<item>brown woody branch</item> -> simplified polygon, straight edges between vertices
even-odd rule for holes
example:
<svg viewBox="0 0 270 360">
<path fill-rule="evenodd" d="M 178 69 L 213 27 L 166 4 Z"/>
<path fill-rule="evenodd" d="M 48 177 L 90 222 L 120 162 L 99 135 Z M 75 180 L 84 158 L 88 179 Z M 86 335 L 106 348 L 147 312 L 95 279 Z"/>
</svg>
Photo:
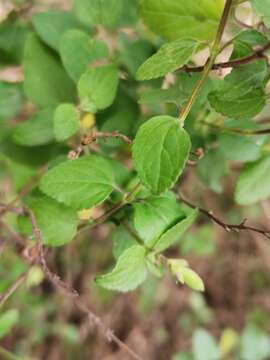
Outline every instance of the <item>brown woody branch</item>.
<svg viewBox="0 0 270 360">
<path fill-rule="evenodd" d="M 265 58 L 265 52 L 270 49 L 270 42 L 263 47 L 254 51 L 252 54 L 241 58 L 224 62 L 217 63 L 212 66 L 212 70 L 217 70 L 227 68 L 231 68 L 243 65 L 261 59 Z M 197 72 L 201 72 L 204 70 L 204 66 L 191 67 L 186 65 L 179 69 L 179 71 L 183 71 L 188 73 Z"/>
<path fill-rule="evenodd" d="M 108 132 L 104 132 L 92 131 L 91 133 L 84 136 L 79 146 L 74 150 L 70 151 L 69 155 L 68 153 L 68 158 L 72 160 L 78 158 L 82 152 L 84 147 L 90 145 L 96 141 L 101 138 L 107 139 L 110 138 L 119 139 L 126 143 L 130 145 L 132 144 L 132 140 L 127 136 L 123 134 L 118 131 Z"/>
<path fill-rule="evenodd" d="M 33 212 L 30 209 L 26 208 L 26 210 L 30 217 L 33 229 L 33 233 L 36 239 L 38 244 L 39 256 L 37 262 L 39 263 L 50 282 L 62 293 L 73 302 L 75 306 L 87 316 L 91 324 L 94 324 L 102 333 L 106 339 L 110 342 L 114 342 L 123 350 L 127 353 L 134 359 L 138 360 L 142 360 L 142 358 L 116 336 L 113 331 L 109 328 L 102 322 L 101 318 L 92 312 L 80 297 L 79 293 L 73 288 L 69 285 L 62 281 L 59 276 L 51 271 L 48 267 L 45 259 L 42 242 L 42 236 Z"/>
<path fill-rule="evenodd" d="M 200 213 L 204 215 L 228 232 L 234 232 L 238 233 L 241 231 L 251 231 L 255 233 L 261 234 L 269 240 L 270 240 L 270 231 L 261 229 L 247 225 L 246 226 L 247 219 L 245 219 L 239 224 L 229 224 L 224 222 L 220 219 L 215 216 L 212 212 L 200 207 L 198 207 L 190 202 L 181 194 L 180 193 L 179 198 L 183 203 L 194 209 L 198 209 Z"/>
</svg>

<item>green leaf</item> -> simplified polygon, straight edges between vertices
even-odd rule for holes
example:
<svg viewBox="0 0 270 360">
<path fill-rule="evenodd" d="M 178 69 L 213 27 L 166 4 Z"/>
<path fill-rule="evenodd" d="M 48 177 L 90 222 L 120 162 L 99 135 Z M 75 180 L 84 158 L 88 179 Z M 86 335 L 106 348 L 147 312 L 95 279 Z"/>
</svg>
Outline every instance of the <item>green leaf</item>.
<svg viewBox="0 0 270 360">
<path fill-rule="evenodd" d="M 143 88 L 140 93 L 139 102 L 143 104 L 151 103 L 155 104 L 163 105 L 163 103 L 173 103 L 178 107 L 184 106 L 191 93 L 200 76 L 201 75 L 197 73 L 189 74 L 183 72 L 179 74 L 176 83 L 167 89 L 160 89 L 160 84 L 158 84 L 158 88 Z M 207 101 L 208 94 L 214 89 L 213 81 L 208 78 L 204 84 L 199 98 L 195 102 L 192 111 L 197 112 L 197 109 L 201 109 L 202 105 L 204 106 Z"/>
<path fill-rule="evenodd" d="M 114 175 L 116 183 L 118 186 L 123 187 L 125 186 L 132 176 L 132 174 L 127 166 L 116 159 L 106 159 L 109 161 L 112 168 L 114 172 Z"/>
<path fill-rule="evenodd" d="M 151 56 L 153 52 L 153 47 L 150 42 L 143 39 L 135 39 L 133 42 L 130 37 L 126 35 L 122 35 L 119 39 L 119 43 L 121 52 L 119 54 L 121 62 L 122 62 L 133 77 L 136 73 L 139 66 Z M 129 3 L 127 7 L 130 7 Z M 126 0 L 124 1 L 130 1 Z"/>
<path fill-rule="evenodd" d="M 246 360 L 265 360 L 269 359 L 270 353 L 270 342 L 269 335 L 261 330 L 255 327 L 256 326 L 249 325 L 244 331 L 242 335 L 241 340 L 240 349 L 241 359 Z"/>
<path fill-rule="evenodd" d="M 189 3 L 185 0 L 141 0 L 140 4 L 141 14 L 144 21 L 152 31 L 168 40 L 173 40 L 181 38 L 194 38 L 200 40 L 211 40 L 213 39 L 217 29 L 219 20 L 221 16 L 224 4 L 224 0 L 202 0 L 199 4 L 197 0 L 189 0 Z"/>
<path fill-rule="evenodd" d="M 253 117 L 262 111 L 266 103 L 266 97 L 263 89 L 261 88 L 251 90 L 251 91 L 242 96 L 241 95 L 234 99 L 227 99 L 222 96 L 226 93 L 219 94 L 211 93 L 209 97 L 210 102 L 213 108 L 218 112 L 224 115 L 224 116 L 233 117 L 241 119 L 247 118 L 251 118 Z"/>
<path fill-rule="evenodd" d="M 113 247 L 113 254 L 116 259 L 118 259 L 123 252 L 129 248 L 137 244 L 136 241 L 132 235 L 127 231 L 123 225 L 120 225 L 114 230 L 112 235 Z M 133 225 L 129 224 L 130 228 L 131 227 Z"/>
<path fill-rule="evenodd" d="M 13 84 L 7 83 L 0 81 L 0 120 L 3 119 L 9 119 L 15 116 L 19 111 L 22 105 L 22 101 L 23 101 L 21 92 L 20 88 L 17 84 Z"/>
<path fill-rule="evenodd" d="M 249 205 L 261 200 L 267 199 L 270 195 L 270 157 L 266 157 L 252 164 L 248 164 L 240 174 L 239 179 L 238 177 L 235 193 L 235 199 L 238 204 L 245 205 Z"/>
<path fill-rule="evenodd" d="M 109 54 L 108 49 L 105 43 L 99 40 L 91 39 L 89 35 L 79 30 L 69 30 L 62 36 L 60 44 L 60 53 L 63 64 L 68 73 L 73 80 L 77 82 L 82 74 L 88 69 L 91 64 L 99 60 L 107 58 Z"/>
<path fill-rule="evenodd" d="M 142 182 L 155 194 L 159 194 L 169 189 L 177 180 L 184 168 L 190 152 L 191 144 L 189 136 L 185 130 L 181 128 L 177 119 L 169 116 L 158 116 L 151 119 L 141 126 L 134 141 L 132 153 L 135 167 Z"/>
<path fill-rule="evenodd" d="M 101 203 L 110 195 L 113 190 L 114 179 L 112 170 L 108 162 L 100 156 L 91 155 L 75 160 L 64 162 L 48 171 L 48 173 L 42 178 L 40 186 L 41 189 L 44 193 L 60 202 L 75 208 L 78 209 L 90 208 Z"/>
<path fill-rule="evenodd" d="M 29 29 L 28 25 L 26 21 L 22 21 L 13 12 L 12 15 L 14 16 L 9 16 L 4 22 L 2 17 L 1 19 L 0 28 L 0 64 L 5 65 L 16 64 L 21 65 L 22 57 L 26 39 L 29 33 Z M 3 3 L 1 0 L 1 4 Z"/>
<path fill-rule="evenodd" d="M 262 111 L 266 104 L 266 96 L 263 88 L 259 88 L 250 91 L 250 92 L 242 96 L 240 96 L 236 99 L 228 100 L 217 98 L 211 95 L 210 102 L 214 109 L 218 112 L 225 116 L 230 117 L 234 117 L 239 119 L 252 118 L 258 114 Z"/>
<path fill-rule="evenodd" d="M 199 329 L 195 330 L 192 341 L 193 343 L 192 348 L 193 352 L 194 360 L 216 360 L 220 359 L 220 352 L 215 340 L 211 334 L 207 331 L 199 328 Z"/>
<path fill-rule="evenodd" d="M 109 273 L 105 275 L 99 276 L 95 279 L 97 284 L 108 289 L 120 291 L 125 292 L 133 290 L 141 284 L 145 280 L 147 272 L 146 271 L 146 250 L 142 247 L 137 245 L 131 247 L 122 253 L 122 254 L 118 259 L 117 263 L 114 269 Z"/>
<path fill-rule="evenodd" d="M 171 193 L 170 196 L 150 197 L 140 202 L 132 204 L 135 210 L 134 219 L 134 225 L 140 237 L 150 249 L 154 245 L 156 241 L 165 231 L 176 223 L 176 222 L 185 217 L 185 214 L 181 208 L 181 207 L 176 201 L 175 197 Z"/>
<path fill-rule="evenodd" d="M 25 76 L 24 89 L 29 99 L 35 104 L 42 107 L 46 107 L 65 102 L 72 102 L 75 98 L 75 89 L 73 84 L 65 72 L 60 63 L 51 51 L 40 43 L 39 39 L 34 35 L 29 35 L 26 44 L 24 58 L 24 74 Z"/>
<path fill-rule="evenodd" d="M 270 4 L 269 0 L 251 0 L 253 7 L 258 15 L 258 16 L 262 17 L 264 22 L 267 27 L 270 27 Z"/>
<path fill-rule="evenodd" d="M 139 116 L 139 109 L 137 104 L 132 97 L 129 96 L 129 94 L 119 87 L 119 89 L 115 100 L 112 106 L 98 115 L 97 119 L 100 124 L 99 128 L 101 132 L 109 132 L 118 131 L 123 134 L 129 137 L 133 137 L 133 128 L 136 123 Z M 122 140 L 113 138 L 109 139 L 100 139 L 99 142 L 105 149 L 110 149 L 125 145 Z"/>
<path fill-rule="evenodd" d="M 187 352 L 182 352 L 175 354 L 172 359 L 173 360 L 194 360 L 192 354 L 193 353 Z"/>
<path fill-rule="evenodd" d="M 268 41 L 266 36 L 260 32 L 254 29 L 249 29 L 243 31 L 238 35 L 234 38 L 233 43 L 234 48 L 231 56 L 230 59 L 235 59 L 243 57 L 250 55 L 253 51 L 253 48 L 257 47 L 261 47 L 267 44 Z"/>
<path fill-rule="evenodd" d="M 146 89 L 141 92 L 138 102 L 141 104 L 156 104 L 171 103 L 176 105 L 177 106 L 181 105 L 187 100 L 188 96 L 188 95 L 181 90 L 178 85 L 174 85 L 167 89 Z"/>
<path fill-rule="evenodd" d="M 60 43 L 60 39 L 63 34 L 70 29 L 78 27 L 78 22 L 74 16 L 71 12 L 63 11 L 47 11 L 49 12 L 44 12 L 33 14 L 32 20 L 34 27 L 37 33 L 44 42 L 49 46 L 58 51 Z"/>
<path fill-rule="evenodd" d="M 214 230 L 212 224 L 206 225 L 201 225 L 195 228 L 194 231 L 190 232 L 184 236 L 181 240 L 180 244 L 180 253 L 184 255 L 192 254 L 193 255 L 197 255 L 201 257 L 205 256 L 214 255 L 216 250 L 215 235 Z"/>
<path fill-rule="evenodd" d="M 79 112 L 73 104 L 62 104 L 57 107 L 57 108 L 54 114 L 54 133 L 56 140 L 60 142 L 68 139 L 78 132 L 80 129 L 80 116 Z"/>
<path fill-rule="evenodd" d="M 119 21 L 121 17 L 123 9 L 123 0 L 75 0 L 75 11 L 79 19 L 87 26 L 91 25 L 93 26 L 98 25 L 102 25 L 106 27 L 114 27 Z"/>
<path fill-rule="evenodd" d="M 221 181 L 227 173 L 227 165 L 223 154 L 217 149 L 212 149 L 206 152 L 203 158 L 199 160 L 198 164 L 197 169 L 199 176 L 203 183 L 210 187 L 210 189 L 217 193 L 221 193 L 223 189 Z"/>
<path fill-rule="evenodd" d="M 191 58 L 197 49 L 199 44 L 196 40 L 188 39 L 178 39 L 178 40 L 165 44 L 161 47 L 157 53 L 152 56 L 143 63 L 138 70 L 136 76 L 137 80 L 148 80 L 164 76 L 168 73 L 176 70 L 186 64 Z"/>
<path fill-rule="evenodd" d="M 198 215 L 198 210 L 197 209 L 193 210 L 192 210 L 188 216 L 182 220 L 180 220 L 177 224 L 173 226 L 167 231 L 157 240 L 153 246 L 153 249 L 157 252 L 161 252 L 165 250 L 176 243 L 187 230 L 195 221 Z"/>
<path fill-rule="evenodd" d="M 115 98 L 119 81 L 118 76 L 117 68 L 113 65 L 108 65 L 90 69 L 85 73 L 81 77 L 78 84 L 79 98 L 80 96 L 81 106 L 83 110 L 88 112 L 95 113 L 99 110 L 105 109 L 110 106 L 113 102 Z"/>
<path fill-rule="evenodd" d="M 221 151 L 225 158 L 234 161 L 245 162 L 256 161 L 260 157 L 261 153 L 261 148 L 265 141 L 265 136 L 250 136 L 242 134 L 232 133 L 226 130 L 220 134 L 218 138 Z M 225 123 L 225 127 L 229 129 L 233 129 L 235 128 L 239 129 L 248 130 L 256 129 L 257 127 L 255 123 L 251 121 L 243 120 L 230 120 Z"/>
<path fill-rule="evenodd" d="M 42 235 L 42 239 L 44 244 L 50 246 L 61 246 L 66 244 L 71 241 L 74 237 L 76 233 L 79 220 L 76 211 L 62 204 L 61 204 L 50 198 L 41 194 L 30 196 L 26 201 L 28 205 L 32 210 L 35 216 Z"/>
<path fill-rule="evenodd" d="M 259 60 L 249 64 L 243 65 L 233 69 L 230 74 L 226 76 L 219 90 L 223 95 L 224 99 L 229 100 L 234 99 L 241 95 L 244 95 L 249 92 L 254 88 L 261 87 L 265 78 L 267 74 L 267 66 L 265 60 Z"/>
<path fill-rule="evenodd" d="M 17 309 L 10 309 L 12 310 L 8 310 L 0 315 L 0 338 L 2 338 L 8 334 L 16 324 L 18 322 L 19 318 L 19 313 Z"/>
<path fill-rule="evenodd" d="M 50 109 L 45 109 L 40 111 L 36 114 L 30 119 L 18 125 L 14 132 L 13 137 L 14 142 L 19 145 L 28 146 L 37 146 L 46 144 L 50 143 L 54 140 L 53 125 L 53 117 L 54 109 L 48 108 Z"/>
<path fill-rule="evenodd" d="M 219 89 L 209 94 L 209 99 L 211 104 L 217 112 L 219 112 L 228 117 L 242 118 L 253 117 L 262 110 L 265 104 L 264 83 L 267 73 L 267 68 L 264 60 L 259 60 L 250 64 L 240 66 L 232 70 L 232 72 L 224 78 Z"/>
</svg>

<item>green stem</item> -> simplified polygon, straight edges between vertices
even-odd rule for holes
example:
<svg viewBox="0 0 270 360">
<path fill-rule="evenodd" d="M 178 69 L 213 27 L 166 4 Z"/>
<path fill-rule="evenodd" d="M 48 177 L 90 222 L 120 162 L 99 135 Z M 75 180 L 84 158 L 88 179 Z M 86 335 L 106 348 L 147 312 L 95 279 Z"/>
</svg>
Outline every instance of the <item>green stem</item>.
<svg viewBox="0 0 270 360">
<path fill-rule="evenodd" d="M 180 111 L 179 116 L 180 123 L 183 125 L 187 117 L 190 112 L 192 107 L 200 92 L 211 70 L 220 51 L 220 44 L 225 28 L 234 0 L 227 0 L 224 9 L 219 25 L 215 39 L 211 49 L 210 56 L 205 66 L 201 77 L 195 86 L 188 101 L 186 106 Z"/>
<path fill-rule="evenodd" d="M 148 250 L 149 250 L 145 245 L 144 241 L 143 241 L 137 233 L 131 228 L 126 220 L 123 220 L 121 223 L 125 228 L 128 232 L 134 239 L 138 244 L 139 245 L 144 247 Z"/>
<path fill-rule="evenodd" d="M 77 236 L 86 230 L 92 229 L 102 224 L 106 221 L 108 220 L 115 214 L 123 208 L 128 204 L 133 202 L 133 198 L 139 190 L 141 186 L 141 182 L 138 182 L 130 192 L 124 195 L 123 199 L 118 203 L 117 203 L 102 215 L 98 218 L 80 228 L 76 235 Z"/>
</svg>

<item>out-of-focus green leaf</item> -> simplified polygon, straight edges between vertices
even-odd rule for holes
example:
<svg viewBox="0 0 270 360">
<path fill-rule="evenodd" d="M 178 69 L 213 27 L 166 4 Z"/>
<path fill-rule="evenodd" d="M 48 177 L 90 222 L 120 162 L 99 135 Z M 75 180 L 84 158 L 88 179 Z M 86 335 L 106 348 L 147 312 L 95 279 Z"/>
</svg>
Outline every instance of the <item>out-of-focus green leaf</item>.
<svg viewBox="0 0 270 360">
<path fill-rule="evenodd" d="M 240 174 L 237 183 L 235 193 L 235 199 L 239 204 L 244 205 L 249 205 L 261 200 L 267 199 L 270 195 L 270 157 L 264 157 L 264 158 L 254 163 L 248 164 Z"/>
<path fill-rule="evenodd" d="M 220 353 L 217 345 L 215 340 L 211 334 L 207 331 L 199 328 L 200 329 L 195 330 L 194 334 L 193 335 L 193 345 L 192 345 L 194 360 L 219 360 L 220 358 Z"/>
<path fill-rule="evenodd" d="M 77 16 L 85 25 L 90 26 L 102 25 L 109 28 L 117 26 L 121 18 L 124 8 L 124 4 L 123 0 L 75 0 L 74 4 L 75 8 L 75 12 Z"/>
<path fill-rule="evenodd" d="M 240 347 L 241 345 L 240 353 L 241 359 L 246 360 L 267 360 L 270 356 L 270 340 L 269 335 L 263 332 L 257 328 L 252 326 L 248 326 L 244 331 L 242 335 L 241 340 Z"/>
<path fill-rule="evenodd" d="M 76 233 L 79 220 L 76 211 L 64 205 L 59 203 L 52 199 L 43 195 L 39 194 L 34 196 L 30 196 L 27 200 L 27 204 L 32 210 L 36 218 L 37 223 L 41 231 L 42 239 L 44 244 L 50 246 L 61 246 L 66 244 L 72 240 Z"/>
<path fill-rule="evenodd" d="M 18 113 L 21 108 L 23 99 L 22 100 L 22 95 L 20 87 L 16 84 L 12 84 L 0 81 L 0 120 L 3 119 L 9 119 L 13 117 Z"/>
<path fill-rule="evenodd" d="M 221 16 L 224 4 L 224 0 L 203 0 L 198 3 L 197 0 L 191 0 L 188 2 L 185 0 L 142 0 L 140 3 L 141 16 L 146 24 L 155 33 L 169 40 L 173 40 L 188 37 L 200 40 L 212 40 L 216 32 L 219 20 Z"/>
<path fill-rule="evenodd" d="M 107 58 L 109 54 L 108 49 L 105 43 L 99 40 L 93 39 L 85 33 L 77 29 L 73 29 L 68 31 L 62 36 L 60 44 L 60 50 L 61 58 L 63 62 L 64 66 L 68 73 L 75 82 L 79 80 L 81 75 L 88 69 L 91 64 L 100 60 Z"/>
<path fill-rule="evenodd" d="M 222 186 L 221 181 L 223 177 L 227 174 L 227 165 L 224 157 L 222 153 L 216 149 L 214 150 L 209 150 L 202 159 L 199 160 L 197 169 L 200 179 L 214 191 L 218 193 L 222 193 Z"/>
<path fill-rule="evenodd" d="M 59 50 L 60 40 L 62 35 L 67 31 L 73 28 L 77 28 L 79 24 L 75 17 L 71 12 L 63 11 L 58 11 L 49 11 L 45 12 L 37 13 L 33 15 L 32 20 L 34 27 L 37 33 L 44 42 L 49 46 L 56 50 Z"/>
<path fill-rule="evenodd" d="M 24 89 L 29 99 L 35 104 L 42 107 L 46 107 L 65 102 L 73 102 L 75 99 L 75 89 L 73 84 L 65 72 L 60 63 L 53 53 L 41 43 L 35 35 L 29 35 L 26 44 L 23 64 L 25 77 L 24 85 Z"/>
<path fill-rule="evenodd" d="M 256 161 L 260 157 L 261 153 L 261 149 L 267 137 L 261 136 L 251 136 L 243 134 L 230 132 L 230 129 L 242 129 L 243 131 L 256 130 L 257 128 L 256 124 L 253 122 L 245 120 L 230 120 L 225 122 L 225 127 L 229 131 L 225 130 L 219 134 L 218 138 L 221 151 L 225 158 L 229 160 L 236 161 L 245 162 Z"/>
<path fill-rule="evenodd" d="M 68 139 L 79 131 L 80 127 L 80 116 L 79 112 L 73 104 L 61 104 L 56 108 L 54 115 L 53 125 L 54 129 L 54 133 L 56 140 L 60 142 Z"/>
<path fill-rule="evenodd" d="M 54 109 L 50 108 L 46 109 L 40 111 L 30 119 L 18 125 L 14 132 L 13 137 L 14 142 L 19 145 L 28 146 L 37 146 L 47 144 L 54 140 L 53 123 L 53 119 Z"/>
<path fill-rule="evenodd" d="M 0 315 L 0 338 L 1 338 L 8 334 L 16 324 L 18 322 L 19 318 L 19 313 L 17 309 L 12 309 L 5 312 Z"/>
<path fill-rule="evenodd" d="M 255 10 L 260 17 L 262 17 L 267 27 L 270 27 L 270 6 L 269 8 L 270 3 L 269 0 L 251 0 L 251 2 Z"/>
</svg>

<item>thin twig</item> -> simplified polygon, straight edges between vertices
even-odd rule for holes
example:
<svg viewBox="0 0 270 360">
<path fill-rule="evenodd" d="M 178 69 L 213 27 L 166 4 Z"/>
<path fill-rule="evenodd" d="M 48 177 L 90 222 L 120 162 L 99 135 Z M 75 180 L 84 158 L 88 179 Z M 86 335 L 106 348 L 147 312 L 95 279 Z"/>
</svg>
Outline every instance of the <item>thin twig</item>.
<svg viewBox="0 0 270 360">
<path fill-rule="evenodd" d="M 228 127 L 228 128 L 217 124 L 211 123 L 206 122 L 208 121 L 201 120 L 200 122 L 204 125 L 214 128 L 220 131 L 221 132 L 233 133 L 248 136 L 253 136 L 270 134 L 270 128 L 258 130 L 244 129 Z"/>
<path fill-rule="evenodd" d="M 0 296 L 0 308 L 2 308 L 2 307 L 6 302 L 14 293 L 25 281 L 28 275 L 30 268 L 27 271 L 20 275 L 17 279 L 8 289 L 4 294 Z"/>
<path fill-rule="evenodd" d="M 130 145 L 132 144 L 132 140 L 127 136 L 123 134 L 118 131 L 108 132 L 104 132 L 92 131 L 91 133 L 84 136 L 80 144 L 76 149 L 69 152 L 68 157 L 69 159 L 73 160 L 78 158 L 82 152 L 84 147 L 90 145 L 98 139 L 103 138 L 107 139 L 110 138 L 119 139 L 126 143 Z"/>
<path fill-rule="evenodd" d="M 111 218 L 112 216 L 113 215 L 117 213 L 133 200 L 133 196 L 136 194 L 142 184 L 139 181 L 130 192 L 125 195 L 121 201 L 117 203 L 113 206 L 107 211 L 99 217 L 94 220 L 90 223 L 85 224 L 77 233 L 76 236 L 77 236 L 86 230 L 92 229 L 102 224 Z"/>
<path fill-rule="evenodd" d="M 198 209 L 200 213 L 204 215 L 228 232 L 235 232 L 239 233 L 241 231 L 250 231 L 261 234 L 265 237 L 270 240 L 270 230 L 264 230 L 254 227 L 246 225 L 247 219 L 245 219 L 239 224 L 229 224 L 224 222 L 215 216 L 212 212 L 200 207 L 198 207 L 189 201 L 181 194 L 180 193 L 179 198 L 183 203 L 194 209 Z"/>
<path fill-rule="evenodd" d="M 270 42 L 263 47 L 259 49 L 254 51 L 252 54 L 238 59 L 230 60 L 230 61 L 213 64 L 211 70 L 217 70 L 227 68 L 231 68 L 240 66 L 261 59 L 265 58 L 265 52 L 270 49 Z M 188 73 L 197 72 L 201 72 L 204 70 L 204 66 L 202 66 L 192 67 L 186 65 L 179 69 L 179 71 L 183 71 Z"/>
<path fill-rule="evenodd" d="M 90 322 L 100 329 L 104 337 L 110 342 L 114 342 L 123 350 L 127 353 L 134 359 L 138 360 L 142 360 L 142 358 L 116 336 L 113 331 L 109 328 L 102 322 L 101 318 L 92 312 L 80 297 L 79 293 L 73 288 L 69 285 L 62 281 L 59 276 L 51 271 L 48 267 L 45 259 L 42 242 L 42 236 L 33 212 L 27 208 L 26 209 L 30 217 L 33 229 L 33 233 L 37 241 L 39 250 L 39 257 L 38 261 L 47 277 L 50 281 L 55 287 L 57 289 L 73 302 L 76 307 L 81 311 L 86 314 Z"/>
<path fill-rule="evenodd" d="M 0 219 L 0 226 L 6 229 L 13 237 L 17 244 L 24 246 L 25 242 L 23 237 L 21 236 L 15 231 L 13 229 L 8 223 Z"/>
</svg>

